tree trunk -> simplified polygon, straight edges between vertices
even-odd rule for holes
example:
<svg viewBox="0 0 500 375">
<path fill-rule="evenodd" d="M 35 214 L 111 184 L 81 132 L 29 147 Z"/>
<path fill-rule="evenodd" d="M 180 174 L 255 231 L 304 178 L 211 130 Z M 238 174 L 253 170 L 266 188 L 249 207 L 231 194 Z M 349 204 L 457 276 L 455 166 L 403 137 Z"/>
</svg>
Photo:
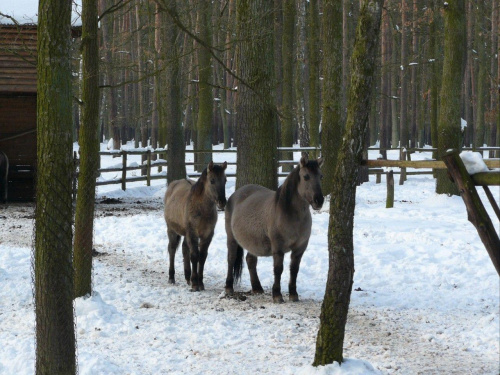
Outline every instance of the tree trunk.
<svg viewBox="0 0 500 375">
<path fill-rule="evenodd" d="M 309 135 L 309 142 L 310 146 L 319 147 L 319 131 L 321 118 L 320 107 L 321 98 L 320 95 L 320 78 L 319 71 L 320 67 L 319 46 L 319 29 L 320 25 L 318 5 L 318 0 L 310 0 L 306 2 L 307 36 L 306 46 L 308 59 L 308 63 L 306 69 L 308 69 L 309 109 L 308 113 Z M 310 155 L 313 157 L 316 155 Z"/>
<path fill-rule="evenodd" d="M 401 74 L 400 107 L 400 147 L 409 147 L 408 105 L 408 81 L 409 77 L 408 54 L 407 27 L 407 14 L 408 6 L 407 4 L 408 0 L 402 0 L 401 4 Z"/>
<path fill-rule="evenodd" d="M 198 116 L 196 125 L 197 131 L 197 148 L 204 150 L 212 150 L 212 144 L 213 95 L 212 86 L 212 77 L 211 56 L 208 49 L 198 44 L 197 48 L 199 81 L 198 84 Z M 200 39 L 211 45 L 212 35 L 211 19 L 212 9 L 211 2 L 205 1 L 199 4 L 200 8 L 198 12 L 198 27 Z M 203 153 L 198 155 L 199 171 L 203 170 L 212 159 L 212 153 Z"/>
<path fill-rule="evenodd" d="M 78 180 L 78 190 L 76 206 L 74 248 L 73 263 L 75 275 L 74 282 L 75 297 L 80 297 L 92 293 L 92 254 L 96 175 L 98 167 L 99 151 L 98 128 L 99 100 L 99 61 L 97 36 L 98 28 L 98 20 L 97 2 L 89 0 L 83 0 L 82 5 L 82 61 L 83 65 L 82 78 L 82 123 L 80 129 L 80 168 Z"/>
<path fill-rule="evenodd" d="M 277 118 L 275 105 L 274 90 L 275 86 L 273 24 L 274 19 L 273 4 L 266 0 L 240 0 L 237 4 L 237 18 L 238 24 L 237 37 L 239 46 L 238 70 L 243 81 L 239 83 L 238 94 L 239 105 L 238 122 L 237 177 L 237 188 L 250 183 L 258 184 L 276 191 L 277 185 L 277 131 L 276 122 Z"/>
<path fill-rule="evenodd" d="M 180 76 L 181 51 L 178 44 L 180 39 L 178 28 L 170 18 L 166 24 L 165 40 L 164 44 L 166 59 L 168 63 L 165 67 L 165 87 L 167 100 L 165 121 L 166 123 L 166 144 L 168 145 L 167 156 L 168 167 L 167 168 L 167 183 L 180 179 L 186 178 L 185 155 L 185 151 L 184 136 L 181 117 L 181 99 Z M 176 0 L 168 0 L 170 9 L 176 9 Z"/>
<path fill-rule="evenodd" d="M 365 0 L 361 9 L 356 36 L 355 45 L 351 59 L 351 81 L 348 100 L 348 112 L 344 137 L 335 176 L 330 204 L 330 218 L 328 240 L 329 254 L 329 269 L 325 295 L 321 310 L 320 325 L 317 337 L 314 366 L 330 364 L 334 361 L 343 363 L 343 342 L 353 280 L 354 268 L 353 243 L 353 225 L 357 179 L 363 152 L 371 97 L 383 0 Z M 332 151 L 328 149 L 326 155 Z"/>
<path fill-rule="evenodd" d="M 444 9 L 445 27 L 444 26 L 445 36 L 443 70 L 442 86 L 440 96 L 440 107 L 438 129 L 438 156 L 440 157 L 450 148 L 460 149 L 461 143 L 461 109 L 460 100 L 461 86 L 463 75 L 463 64 L 465 57 L 466 38 L 465 31 L 465 9 L 464 0 L 454 0 L 448 2 Z M 458 191 L 456 185 L 451 182 L 446 172 L 438 169 L 437 174 L 436 193 L 441 194 L 458 195 Z"/>
<path fill-rule="evenodd" d="M 36 193 L 34 257 L 34 290 L 36 326 L 36 362 L 35 369 L 37 374 L 76 374 L 75 339 L 73 309 L 72 225 L 72 179 L 73 173 L 71 87 L 70 40 L 71 2 L 43 0 L 39 4 L 38 14 L 37 115 L 37 186 Z"/>
<path fill-rule="evenodd" d="M 293 77 L 294 55 L 294 33 L 296 13 L 295 4 L 295 0 L 285 0 L 282 5 L 283 9 L 283 23 L 282 46 L 283 80 L 282 86 L 283 94 L 281 132 L 281 146 L 290 148 L 293 144 L 294 121 L 293 123 L 293 93 L 294 81 Z M 284 160 L 293 160 L 293 152 L 282 152 L 280 157 Z M 291 165 L 282 165 L 283 172 L 289 172 L 294 167 Z"/>
<path fill-rule="evenodd" d="M 338 152 L 341 142 L 343 129 L 341 104 L 342 102 L 342 91 L 338 89 L 342 86 L 342 3 L 337 0 L 324 0 L 323 5 L 322 28 L 323 67 L 322 120 L 322 147 L 325 158 L 322 170 L 325 176 L 322 185 L 322 190 L 324 195 L 328 195 L 332 190 L 333 178 L 337 161 Z"/>
<path fill-rule="evenodd" d="M 475 36 L 478 64 L 478 68 L 476 101 L 475 123 L 474 146 L 477 147 L 482 147 L 485 142 L 486 129 L 485 120 L 485 110 L 487 93 L 486 88 L 487 84 L 486 80 L 487 68 L 487 63 L 485 45 L 486 41 L 484 36 L 485 22 L 484 23 L 485 10 L 484 1 L 478 1 L 474 12 L 476 19 L 476 31 Z"/>
</svg>

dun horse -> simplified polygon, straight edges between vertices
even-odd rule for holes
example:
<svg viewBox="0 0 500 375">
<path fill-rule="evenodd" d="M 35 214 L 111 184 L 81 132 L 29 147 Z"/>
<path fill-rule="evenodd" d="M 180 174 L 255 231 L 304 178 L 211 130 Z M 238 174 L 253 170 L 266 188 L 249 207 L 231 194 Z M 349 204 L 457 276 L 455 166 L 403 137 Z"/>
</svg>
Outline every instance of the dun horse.
<svg viewBox="0 0 500 375">
<path fill-rule="evenodd" d="M 0 202 L 5 203 L 6 203 L 7 199 L 7 194 L 8 176 L 9 162 L 6 154 L 2 151 L 0 151 Z"/>
<path fill-rule="evenodd" d="M 203 272 L 209 246 L 211 242 L 217 220 L 217 213 L 216 204 L 221 210 L 226 206 L 225 186 L 226 180 L 225 171 L 227 167 L 226 161 L 221 165 L 216 165 L 211 161 L 196 182 L 189 179 L 177 180 L 168 185 L 164 200 L 165 205 L 164 214 L 167 226 L 169 261 L 169 283 L 175 283 L 175 274 L 174 263 L 175 255 L 181 236 L 184 236 L 182 247 L 184 262 L 184 276 L 192 291 L 204 290 L 203 277 Z"/>
<path fill-rule="evenodd" d="M 320 169 L 323 159 L 308 161 L 307 155 L 303 153 L 300 163 L 288 176 L 285 181 L 276 192 L 258 185 L 246 185 L 239 189 L 229 198 L 225 213 L 225 224 L 227 236 L 228 256 L 228 270 L 225 289 L 227 294 L 233 294 L 233 282 L 240 280 L 242 268 L 243 249 L 247 250 L 246 262 L 248 266 L 253 293 L 264 293 L 256 269 L 258 256 L 273 256 L 274 270 L 274 284 L 272 290 L 273 302 L 283 302 L 280 282 L 283 269 L 284 253 L 291 251 L 289 294 L 290 301 L 298 301 L 298 295 L 296 289 L 296 280 L 302 256 L 307 247 L 311 231 L 312 220 L 309 205 L 318 211 L 322 207 L 324 200 L 320 184 L 322 176 Z"/>
</svg>

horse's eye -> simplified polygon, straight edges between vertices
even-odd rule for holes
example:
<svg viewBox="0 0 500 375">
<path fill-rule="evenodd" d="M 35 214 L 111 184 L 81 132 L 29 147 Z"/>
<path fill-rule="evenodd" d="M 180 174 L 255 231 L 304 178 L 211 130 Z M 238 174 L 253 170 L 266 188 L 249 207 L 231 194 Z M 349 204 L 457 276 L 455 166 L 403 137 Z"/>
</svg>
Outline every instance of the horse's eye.
<svg viewBox="0 0 500 375">
<path fill-rule="evenodd" d="M 210 180 L 211 184 L 215 184 L 215 179 L 212 179 Z"/>
<path fill-rule="evenodd" d="M 306 181 L 310 180 L 310 176 L 308 175 L 304 175 L 304 180 Z"/>
</svg>

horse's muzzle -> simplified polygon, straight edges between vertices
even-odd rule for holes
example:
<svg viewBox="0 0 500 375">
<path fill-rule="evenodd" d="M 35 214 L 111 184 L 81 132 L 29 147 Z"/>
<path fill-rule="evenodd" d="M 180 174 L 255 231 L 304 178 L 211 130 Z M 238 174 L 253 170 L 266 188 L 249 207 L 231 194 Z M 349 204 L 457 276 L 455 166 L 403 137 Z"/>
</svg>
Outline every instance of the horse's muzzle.
<svg viewBox="0 0 500 375">
<path fill-rule="evenodd" d="M 224 211 L 225 206 L 226 206 L 227 201 L 225 198 L 222 200 L 218 200 L 217 203 L 217 207 L 220 209 L 218 210 Z"/>
<path fill-rule="evenodd" d="M 324 202 L 324 198 L 323 195 L 317 195 L 319 196 L 315 196 L 311 205 L 314 210 L 320 210 L 322 207 Z"/>
</svg>

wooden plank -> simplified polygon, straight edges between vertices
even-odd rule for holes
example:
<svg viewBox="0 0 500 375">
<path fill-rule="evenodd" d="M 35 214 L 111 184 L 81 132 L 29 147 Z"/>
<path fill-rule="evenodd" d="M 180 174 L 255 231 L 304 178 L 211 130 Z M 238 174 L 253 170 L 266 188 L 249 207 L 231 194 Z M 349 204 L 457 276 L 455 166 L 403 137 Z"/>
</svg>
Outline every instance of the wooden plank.
<svg viewBox="0 0 500 375">
<path fill-rule="evenodd" d="M 363 160 L 361 164 L 370 167 L 397 167 L 399 168 L 404 167 L 418 169 L 424 168 L 437 169 L 446 169 L 446 164 L 442 161 L 431 160 L 419 161 L 395 160 Z M 485 159 L 484 161 L 489 168 L 500 168 L 500 159 Z"/>
<path fill-rule="evenodd" d="M 457 151 L 453 150 L 448 152 L 442 157 L 447 167 L 449 173 L 457 186 L 466 206 L 469 221 L 474 225 L 489 255 L 498 274 L 500 275 L 500 239 L 492 222 L 476 190 L 474 182 L 468 173 L 464 164 Z"/>
</svg>

